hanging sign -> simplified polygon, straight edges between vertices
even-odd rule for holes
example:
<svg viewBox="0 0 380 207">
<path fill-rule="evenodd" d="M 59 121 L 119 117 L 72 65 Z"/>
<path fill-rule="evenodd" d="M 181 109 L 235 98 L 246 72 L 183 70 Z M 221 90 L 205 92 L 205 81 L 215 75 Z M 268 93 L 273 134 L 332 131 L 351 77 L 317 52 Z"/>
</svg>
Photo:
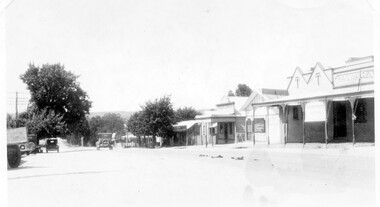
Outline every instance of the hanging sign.
<svg viewBox="0 0 380 207">
<path fill-rule="evenodd" d="M 255 118 L 253 122 L 254 128 L 254 132 L 257 133 L 265 133 L 265 119 L 263 118 Z"/>
</svg>

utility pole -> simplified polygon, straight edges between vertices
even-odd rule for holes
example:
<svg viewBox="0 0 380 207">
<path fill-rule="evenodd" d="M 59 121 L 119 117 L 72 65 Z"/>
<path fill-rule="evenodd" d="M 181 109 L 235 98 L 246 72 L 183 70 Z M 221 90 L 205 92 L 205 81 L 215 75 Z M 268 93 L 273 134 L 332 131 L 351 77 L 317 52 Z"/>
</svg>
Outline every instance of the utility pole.
<svg viewBox="0 0 380 207">
<path fill-rule="evenodd" d="M 18 113 L 18 93 L 16 90 L 16 98 L 15 102 L 16 112 L 15 117 L 16 123 L 16 127 L 18 127 L 18 121 L 17 123 Z"/>
<path fill-rule="evenodd" d="M 16 120 L 18 116 L 18 92 L 16 92 L 16 102 L 15 100 L 16 104 L 15 106 L 16 108 Z"/>
</svg>

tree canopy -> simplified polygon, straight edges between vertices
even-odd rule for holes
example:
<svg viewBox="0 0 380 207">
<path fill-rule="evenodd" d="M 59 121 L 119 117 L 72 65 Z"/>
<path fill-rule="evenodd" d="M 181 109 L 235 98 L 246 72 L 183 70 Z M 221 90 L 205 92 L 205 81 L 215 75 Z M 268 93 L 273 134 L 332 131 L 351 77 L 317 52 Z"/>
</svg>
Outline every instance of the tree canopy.
<svg viewBox="0 0 380 207">
<path fill-rule="evenodd" d="M 145 121 L 143 111 L 139 111 L 132 114 L 130 118 L 128 119 L 127 124 L 127 130 L 133 134 L 139 137 L 142 136 L 147 135 L 148 133 L 145 126 L 146 119 Z"/>
<path fill-rule="evenodd" d="M 125 125 L 125 120 L 118 114 L 112 113 L 108 113 L 100 117 L 101 116 L 96 116 L 89 119 L 89 126 L 91 133 L 91 139 L 89 140 L 91 145 L 95 144 L 96 139 L 98 133 L 116 133 L 116 136 L 120 138 L 124 133 L 125 132 L 125 128 L 124 123 Z"/>
<path fill-rule="evenodd" d="M 175 111 L 175 113 L 176 123 L 187 120 L 191 120 L 195 119 L 195 116 L 201 114 L 198 111 L 191 107 L 183 107 L 185 108 L 180 108 Z"/>
<path fill-rule="evenodd" d="M 36 66 L 33 64 L 29 64 L 29 67 L 25 73 L 20 76 L 21 79 L 26 85 L 31 94 L 30 104 L 31 108 L 29 110 L 32 125 L 29 125 L 40 135 L 51 135 L 60 132 L 75 134 L 79 136 L 86 134 L 87 130 L 82 127 L 88 125 L 85 116 L 89 111 L 91 104 L 85 91 L 81 88 L 76 75 L 69 71 L 66 71 L 63 65 L 59 64 L 46 64 L 41 67 Z M 37 127 L 39 123 L 44 123 L 52 127 L 57 127 L 53 130 L 46 127 Z"/>
<path fill-rule="evenodd" d="M 248 86 L 245 84 L 238 84 L 237 88 L 235 92 L 236 96 L 247 97 L 251 95 L 252 91 L 252 89 Z"/>
<path fill-rule="evenodd" d="M 143 106 L 141 111 L 135 113 L 128 119 L 127 126 L 128 130 L 138 137 L 143 136 L 153 136 L 153 146 L 155 146 L 157 136 L 161 137 L 164 139 L 170 138 L 173 134 L 173 124 L 175 124 L 176 118 L 174 110 L 169 96 L 164 96 L 164 97 L 157 99 L 153 101 L 149 101 Z"/>
<path fill-rule="evenodd" d="M 151 101 L 147 102 L 144 108 L 143 113 L 144 118 L 146 122 L 147 133 L 153 137 L 153 147 L 156 142 L 155 138 L 158 136 L 163 138 L 167 138 L 172 136 L 173 132 L 173 125 L 175 122 L 175 113 L 172 106 L 170 98 L 171 97 L 165 96 L 152 102 Z"/>
</svg>

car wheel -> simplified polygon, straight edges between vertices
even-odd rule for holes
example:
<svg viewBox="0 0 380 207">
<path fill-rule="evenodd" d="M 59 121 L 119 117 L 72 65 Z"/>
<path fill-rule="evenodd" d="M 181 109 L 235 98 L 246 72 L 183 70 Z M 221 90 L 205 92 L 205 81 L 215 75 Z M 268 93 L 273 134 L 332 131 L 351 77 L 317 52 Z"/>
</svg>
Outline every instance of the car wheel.
<svg viewBox="0 0 380 207">
<path fill-rule="evenodd" d="M 21 159 L 21 153 L 19 147 L 17 145 L 7 146 L 7 156 L 8 166 L 11 168 L 16 168 L 20 165 Z"/>
</svg>

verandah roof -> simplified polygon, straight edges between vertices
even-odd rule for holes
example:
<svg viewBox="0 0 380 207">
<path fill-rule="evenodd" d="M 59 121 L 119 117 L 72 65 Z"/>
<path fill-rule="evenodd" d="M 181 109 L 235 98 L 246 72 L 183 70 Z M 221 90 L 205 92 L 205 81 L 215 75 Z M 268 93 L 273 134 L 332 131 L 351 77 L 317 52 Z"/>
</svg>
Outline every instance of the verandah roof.
<svg viewBox="0 0 380 207">
<path fill-rule="evenodd" d="M 316 101 L 333 100 L 348 100 L 348 98 L 356 97 L 357 98 L 365 98 L 374 97 L 374 90 L 368 90 L 364 91 L 339 93 L 321 94 L 317 94 L 312 96 L 291 96 L 284 98 L 258 103 L 253 103 L 252 106 L 255 107 L 273 106 L 275 105 L 290 104 L 294 103 L 298 104 L 302 102 Z"/>
</svg>

